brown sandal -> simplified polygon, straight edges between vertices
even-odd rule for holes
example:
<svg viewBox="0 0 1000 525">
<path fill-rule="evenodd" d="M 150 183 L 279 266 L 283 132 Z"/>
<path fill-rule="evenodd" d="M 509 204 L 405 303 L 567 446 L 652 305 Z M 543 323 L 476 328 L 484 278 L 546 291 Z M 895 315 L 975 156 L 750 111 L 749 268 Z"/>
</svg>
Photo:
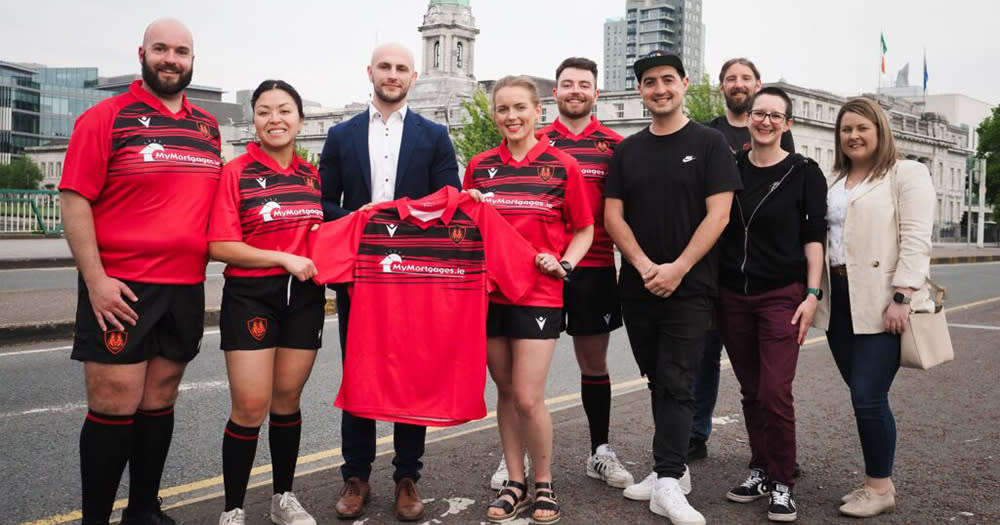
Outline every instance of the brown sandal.
<svg viewBox="0 0 1000 525">
<path fill-rule="evenodd" d="M 515 481 L 507 480 L 504 484 L 504 488 L 500 490 L 495 500 L 490 504 L 488 508 L 498 508 L 504 511 L 504 514 L 499 516 L 487 514 L 487 520 L 491 523 L 505 523 L 514 520 L 523 510 L 529 506 L 530 502 L 525 484 Z M 514 501 L 513 505 L 509 500 L 503 498 L 503 496 L 510 496 Z M 511 488 L 520 490 L 522 495 L 518 496 Z"/>
</svg>

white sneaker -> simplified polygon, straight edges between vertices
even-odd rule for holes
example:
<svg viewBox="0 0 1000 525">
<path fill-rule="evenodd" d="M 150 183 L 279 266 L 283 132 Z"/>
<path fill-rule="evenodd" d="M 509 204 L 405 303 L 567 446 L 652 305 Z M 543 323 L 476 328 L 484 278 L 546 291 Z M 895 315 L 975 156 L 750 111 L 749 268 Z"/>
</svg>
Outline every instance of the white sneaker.
<svg viewBox="0 0 1000 525">
<path fill-rule="evenodd" d="M 688 502 L 679 484 L 679 480 L 674 478 L 657 478 L 655 488 L 649 504 L 650 512 L 668 518 L 673 525 L 705 525 L 706 521 L 703 515 L 692 507 Z"/>
<path fill-rule="evenodd" d="M 656 481 L 658 476 L 655 472 L 652 472 L 641 482 L 626 487 L 623 492 L 623 496 L 628 499 L 636 501 L 649 501 L 654 490 Z M 686 465 L 683 476 L 679 480 L 679 485 L 684 495 L 690 494 L 692 488 L 690 471 Z"/>
<path fill-rule="evenodd" d="M 588 458 L 586 465 L 586 473 L 588 477 L 601 480 L 611 487 L 620 488 L 626 488 L 634 483 L 633 477 L 621 463 L 614 452 L 610 448 L 606 443 L 598 447 L 596 452 Z"/>
<path fill-rule="evenodd" d="M 293 492 L 289 491 L 282 494 L 275 494 L 272 496 L 270 516 L 272 522 L 279 525 L 316 525 L 315 519 L 306 511 L 298 500 Z"/>
<path fill-rule="evenodd" d="M 494 490 L 500 490 L 504 488 L 504 484 L 509 478 L 509 474 L 505 460 L 505 457 L 502 453 L 498 467 L 491 477 L 490 488 Z M 524 457 L 525 473 L 525 479 L 530 476 L 532 467 L 530 458 L 526 452 Z"/>
<path fill-rule="evenodd" d="M 245 525 L 245 513 L 241 508 L 237 508 L 230 511 L 222 513 L 219 519 L 219 525 Z"/>
</svg>

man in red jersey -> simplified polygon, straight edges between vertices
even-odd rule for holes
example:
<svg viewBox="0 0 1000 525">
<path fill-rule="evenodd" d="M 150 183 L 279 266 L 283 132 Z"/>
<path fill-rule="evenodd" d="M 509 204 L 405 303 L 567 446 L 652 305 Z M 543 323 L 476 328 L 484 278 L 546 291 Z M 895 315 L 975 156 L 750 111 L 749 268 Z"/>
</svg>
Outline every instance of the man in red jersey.
<svg viewBox="0 0 1000 525">
<path fill-rule="evenodd" d="M 609 446 L 609 429 L 611 398 L 611 388 L 607 359 L 610 332 L 622 326 L 621 307 L 618 296 L 613 244 L 604 227 L 604 195 L 605 180 L 614 148 L 622 139 L 618 133 L 602 125 L 591 112 L 598 97 L 596 63 L 588 58 L 572 57 L 563 61 L 556 70 L 556 87 L 552 90 L 560 114 L 553 123 L 542 130 L 554 146 L 573 156 L 579 162 L 585 183 L 585 191 L 594 215 L 594 242 L 564 287 L 564 327 L 573 340 L 576 357 L 581 373 L 581 397 L 589 425 L 591 448 L 586 465 L 586 476 L 601 480 L 613 487 L 624 488 L 633 482 L 632 476 L 621 463 Z"/>
<path fill-rule="evenodd" d="M 97 104 L 78 119 L 66 155 L 66 166 L 60 185 L 65 233 L 80 272 L 78 303 L 72 358 L 83 361 L 89 410 L 80 435 L 83 512 L 84 524 L 107 524 L 126 461 L 130 466 L 129 504 L 121 517 L 124 524 L 174 524 L 174 520 L 161 512 L 157 494 L 173 430 L 173 406 L 186 364 L 198 354 L 203 330 L 207 219 L 221 170 L 220 135 L 214 117 L 189 103 L 183 93 L 193 73 L 193 39 L 188 29 L 176 19 L 160 19 L 147 26 L 138 54 L 144 79 L 135 81 L 126 92 Z"/>
</svg>

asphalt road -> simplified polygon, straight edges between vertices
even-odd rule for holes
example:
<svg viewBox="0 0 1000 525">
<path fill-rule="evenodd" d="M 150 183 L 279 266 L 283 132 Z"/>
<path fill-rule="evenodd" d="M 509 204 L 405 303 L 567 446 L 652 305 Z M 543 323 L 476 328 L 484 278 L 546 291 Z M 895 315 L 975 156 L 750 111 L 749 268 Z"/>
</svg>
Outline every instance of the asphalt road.
<svg viewBox="0 0 1000 525">
<path fill-rule="evenodd" d="M 4 448 L 0 458 L 0 506 L 4 511 L 0 522 L 21 522 L 58 516 L 79 509 L 78 434 L 85 410 L 81 365 L 68 359 L 68 342 L 51 343 L 0 348 L 0 381 L 3 403 L 0 409 L 0 442 Z M 203 345 L 203 354 L 189 366 L 178 405 L 175 437 L 162 485 L 166 489 L 177 486 L 219 488 L 209 480 L 221 474 L 221 434 L 230 409 L 225 371 L 216 330 L 208 330 Z M 308 468 L 300 467 L 300 473 L 332 464 L 339 456 L 333 449 L 339 446 L 339 411 L 332 407 L 340 371 L 340 350 L 335 335 L 335 319 L 328 318 L 326 340 L 304 395 L 303 408 L 305 423 L 301 453 Z M 934 279 L 951 289 L 950 307 L 1000 296 L 1000 263 L 933 267 Z M 549 380 L 547 397 L 565 400 L 578 391 L 579 379 L 569 338 L 560 339 Z M 617 385 L 632 385 L 631 390 L 643 389 L 636 380 L 638 375 L 623 329 L 613 333 L 610 354 L 612 381 Z M 989 426 L 997 416 L 996 407 L 988 404 L 962 408 L 966 410 L 981 410 L 980 419 Z M 267 446 L 259 446 L 255 465 L 269 465 Z M 465 432 L 476 423 L 435 433 L 434 438 Z M 485 398 L 492 411 L 495 394 L 489 382 Z M 996 463 L 984 475 L 997 482 Z M 391 427 L 380 424 L 379 435 L 388 435 Z M 802 433 L 816 435 L 817 429 L 805 429 Z M 982 342 L 995 345 L 995 337 Z M 731 374 L 724 374 L 726 382 L 732 382 Z M 479 468 L 492 471 L 493 465 Z M 985 321 L 996 326 L 996 319 Z"/>
<path fill-rule="evenodd" d="M 75 290 L 77 286 L 77 272 L 75 268 L 69 267 L 59 268 L 21 269 L 0 270 L 0 292 L 60 290 L 67 289 Z M 207 265 L 206 274 L 207 279 L 221 279 L 225 264 L 217 262 L 212 262 Z"/>
</svg>

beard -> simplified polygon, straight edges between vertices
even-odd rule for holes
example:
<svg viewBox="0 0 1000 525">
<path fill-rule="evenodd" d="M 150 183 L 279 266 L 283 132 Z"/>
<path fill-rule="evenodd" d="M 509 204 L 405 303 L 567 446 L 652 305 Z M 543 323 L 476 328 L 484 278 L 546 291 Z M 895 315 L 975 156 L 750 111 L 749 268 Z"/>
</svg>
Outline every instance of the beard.
<svg viewBox="0 0 1000 525">
<path fill-rule="evenodd" d="M 388 94 L 379 86 L 373 84 L 373 90 L 376 97 L 381 101 L 388 104 L 395 104 L 405 99 L 408 92 L 408 86 L 401 84 L 399 94 L 394 96 Z"/>
<path fill-rule="evenodd" d="M 568 101 L 557 101 L 558 110 L 561 115 L 569 119 L 578 119 L 592 114 L 593 102 L 588 103 L 585 101 L 578 111 L 574 111 L 569 108 Z"/>
<path fill-rule="evenodd" d="M 168 83 L 160 80 L 156 70 L 148 66 L 144 56 L 141 58 L 141 65 L 143 82 L 156 94 L 166 97 L 175 95 L 181 92 L 190 84 L 193 74 L 193 67 L 186 72 L 182 72 L 179 68 L 172 66 L 163 66 L 159 69 L 179 73 L 178 79 L 172 83 Z"/>
<path fill-rule="evenodd" d="M 749 108 L 749 102 L 751 97 L 748 91 L 740 90 L 735 90 L 725 94 L 724 97 L 727 108 L 735 114 L 742 114 L 747 112 Z M 735 100 L 735 95 L 740 93 L 744 94 L 745 98 L 741 101 Z"/>
</svg>

